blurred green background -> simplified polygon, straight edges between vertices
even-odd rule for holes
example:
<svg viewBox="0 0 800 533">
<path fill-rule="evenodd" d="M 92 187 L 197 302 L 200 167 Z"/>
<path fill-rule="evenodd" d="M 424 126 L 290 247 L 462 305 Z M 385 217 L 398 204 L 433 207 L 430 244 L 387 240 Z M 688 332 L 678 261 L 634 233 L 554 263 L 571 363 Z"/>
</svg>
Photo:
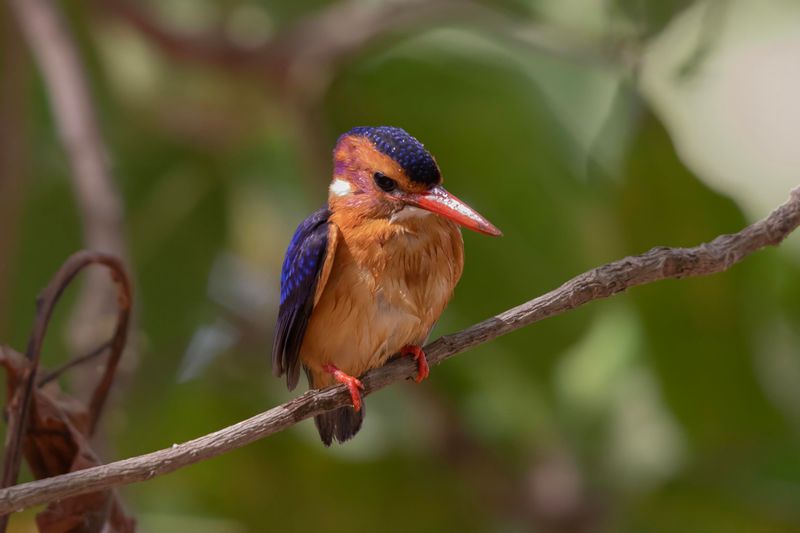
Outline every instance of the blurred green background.
<svg viewBox="0 0 800 533">
<path fill-rule="evenodd" d="M 434 335 L 453 332 L 542 293 L 588 268 L 659 245 L 690 246 L 742 228 L 784 201 L 800 174 L 800 2 L 772 0 L 505 0 L 501 1 L 417 0 L 308 1 L 246 0 L 57 1 L 78 46 L 124 208 L 124 243 L 135 282 L 137 325 L 100 433 L 105 460 L 141 454 L 218 429 L 293 397 L 270 371 L 269 358 L 282 256 L 295 225 L 325 201 L 332 147 L 339 133 L 358 125 L 397 125 L 419 138 L 438 159 L 448 187 L 505 231 L 502 240 L 467 233 L 465 274 Z M 800 239 L 794 235 L 781 248 L 760 252 L 722 275 L 648 285 L 498 339 L 435 368 L 424 385 L 401 384 L 369 397 L 365 427 L 354 441 L 325 450 L 310 421 L 233 453 L 120 491 L 143 531 L 243 532 L 248 531 L 800 531 Z M 32 320 L 36 295 L 67 256 L 85 245 L 68 162 L 41 77 L 6 5 L 2 7 L 0 214 L 0 341 L 23 350 Z M 83 351 L 69 314 L 80 292 L 72 288 L 58 311 L 43 357 L 49 367 Z M 30 511 L 11 520 L 17 531 L 29 530 Z"/>
</svg>

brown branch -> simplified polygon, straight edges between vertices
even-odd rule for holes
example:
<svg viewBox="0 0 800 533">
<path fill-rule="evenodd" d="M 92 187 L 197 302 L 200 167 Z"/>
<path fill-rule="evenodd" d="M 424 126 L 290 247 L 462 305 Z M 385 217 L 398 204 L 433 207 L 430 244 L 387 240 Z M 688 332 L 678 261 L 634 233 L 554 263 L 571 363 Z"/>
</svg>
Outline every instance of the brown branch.
<svg viewBox="0 0 800 533">
<path fill-rule="evenodd" d="M 75 357 L 53 370 L 43 373 L 37 383 L 37 387 L 42 387 L 59 378 L 69 370 L 99 357 L 105 353 L 111 346 L 111 340 L 102 344 L 90 352 L 81 356 Z"/>
<path fill-rule="evenodd" d="M 118 289 L 117 297 L 119 311 L 114 335 L 110 343 L 111 351 L 104 373 L 92 396 L 89 406 L 89 436 L 94 432 L 125 344 L 130 313 L 131 289 L 129 280 L 119 259 L 113 256 L 83 250 L 72 255 L 58 271 L 37 300 L 37 315 L 26 351 L 27 365 L 21 373 L 16 391 L 10 399 L 8 411 L 9 417 L 1 485 L 7 487 L 15 483 L 20 469 L 23 447 L 41 355 L 42 346 L 52 314 L 62 294 L 79 273 L 92 264 L 107 266 Z M 5 530 L 7 514 L 0 521 L 0 531 Z"/>
<path fill-rule="evenodd" d="M 655 248 L 644 254 L 628 257 L 593 269 L 570 280 L 555 290 L 457 333 L 439 338 L 425 348 L 430 365 L 434 365 L 468 349 L 520 328 L 576 308 L 592 301 L 609 297 L 632 287 L 662 280 L 706 275 L 723 272 L 755 251 L 779 244 L 800 224 L 800 186 L 792 191 L 790 199 L 764 219 L 749 226 L 736 234 L 719 236 L 712 241 L 693 248 Z M 209 459 L 283 430 L 322 412 L 347 405 L 350 401 L 349 393 L 343 385 L 318 390 L 311 390 L 291 401 L 228 427 L 184 443 L 151 453 L 76 472 L 24 484 L 0 490 L 0 513 L 8 513 L 35 505 L 85 493 L 138 482 L 169 473 L 185 466 Z M 416 371 L 415 363 L 408 358 L 399 358 L 378 369 L 369 372 L 361 379 L 365 386 L 364 394 L 369 394 L 390 384 L 414 376 Z"/>
</svg>

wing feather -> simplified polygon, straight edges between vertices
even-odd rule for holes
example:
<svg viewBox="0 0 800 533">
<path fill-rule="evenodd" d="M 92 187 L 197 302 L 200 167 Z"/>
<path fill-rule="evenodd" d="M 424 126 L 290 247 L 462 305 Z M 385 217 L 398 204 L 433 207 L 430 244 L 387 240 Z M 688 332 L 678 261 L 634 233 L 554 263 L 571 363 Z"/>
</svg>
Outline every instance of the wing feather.
<svg viewBox="0 0 800 533">
<path fill-rule="evenodd" d="M 283 264 L 281 276 L 281 300 L 273 343 L 272 362 L 273 373 L 277 376 L 286 375 L 287 386 L 291 391 L 296 386 L 299 379 L 300 364 L 299 355 L 306 329 L 314 307 L 329 276 L 335 250 L 337 230 L 329 221 L 330 211 L 326 208 L 322 208 L 311 215 L 299 225 L 290 243 Z"/>
<path fill-rule="evenodd" d="M 314 307 L 318 302 L 330 275 L 333 264 L 333 258 L 335 254 L 336 246 L 338 239 L 339 232 L 337 226 L 329 222 L 327 251 L 320 274 L 314 297 Z"/>
</svg>

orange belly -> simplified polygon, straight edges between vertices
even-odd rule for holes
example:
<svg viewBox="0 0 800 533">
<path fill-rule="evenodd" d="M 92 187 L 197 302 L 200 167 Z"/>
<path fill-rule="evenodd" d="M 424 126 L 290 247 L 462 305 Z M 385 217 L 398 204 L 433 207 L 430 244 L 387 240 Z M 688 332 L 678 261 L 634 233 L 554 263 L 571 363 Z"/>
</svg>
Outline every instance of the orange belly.
<svg viewBox="0 0 800 533">
<path fill-rule="evenodd" d="M 322 387 L 334 383 L 332 377 L 322 369 L 323 365 L 332 364 L 350 375 L 359 376 L 368 370 L 383 365 L 387 359 L 407 344 L 422 345 L 448 302 L 463 269 L 463 246 L 460 233 L 455 225 L 438 217 L 431 217 L 424 223 L 364 225 L 357 231 L 340 232 L 329 277 L 312 312 L 300 352 L 300 360 L 310 372 L 313 387 Z"/>
</svg>

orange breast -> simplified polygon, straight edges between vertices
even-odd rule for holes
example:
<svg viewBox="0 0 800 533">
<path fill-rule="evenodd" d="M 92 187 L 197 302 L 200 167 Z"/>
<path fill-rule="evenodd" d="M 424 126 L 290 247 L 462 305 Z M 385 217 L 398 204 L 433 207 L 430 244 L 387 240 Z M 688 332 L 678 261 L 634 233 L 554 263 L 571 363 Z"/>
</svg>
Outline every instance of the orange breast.
<svg viewBox="0 0 800 533">
<path fill-rule="evenodd" d="M 382 365 L 406 344 L 422 344 L 447 304 L 461 275 L 463 267 L 463 244 L 460 232 L 454 224 L 434 215 L 391 223 L 385 220 L 364 222 L 350 227 L 334 213 L 330 220 L 339 233 L 329 276 L 312 313 L 300 353 L 300 359 L 311 372 L 314 387 L 326 386 L 334 381 L 322 369 L 323 364 L 332 364 L 351 375 L 358 376 L 371 369 Z"/>
</svg>

